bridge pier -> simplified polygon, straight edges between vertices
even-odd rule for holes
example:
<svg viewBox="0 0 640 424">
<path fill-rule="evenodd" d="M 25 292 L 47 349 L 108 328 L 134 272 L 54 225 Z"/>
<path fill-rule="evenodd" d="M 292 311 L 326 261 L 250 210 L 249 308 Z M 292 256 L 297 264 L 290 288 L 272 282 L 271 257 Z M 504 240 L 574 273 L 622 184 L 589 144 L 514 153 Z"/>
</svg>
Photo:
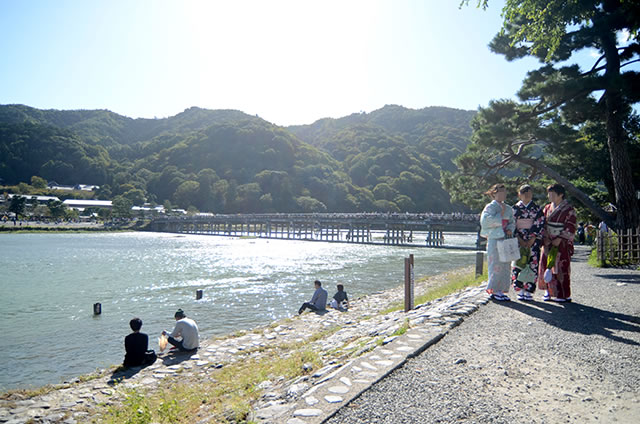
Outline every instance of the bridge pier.
<svg viewBox="0 0 640 424">
<path fill-rule="evenodd" d="M 430 227 L 427 232 L 427 234 L 425 242 L 427 246 L 432 247 L 439 247 L 444 246 L 444 234 L 443 230 L 439 229 L 432 228 Z"/>
</svg>

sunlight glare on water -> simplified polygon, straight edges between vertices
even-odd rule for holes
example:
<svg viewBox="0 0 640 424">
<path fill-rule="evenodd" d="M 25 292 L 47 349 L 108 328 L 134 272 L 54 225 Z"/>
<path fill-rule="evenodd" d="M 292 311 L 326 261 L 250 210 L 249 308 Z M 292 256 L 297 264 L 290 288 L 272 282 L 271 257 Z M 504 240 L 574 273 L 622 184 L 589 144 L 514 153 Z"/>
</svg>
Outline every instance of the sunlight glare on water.
<svg viewBox="0 0 640 424">
<path fill-rule="evenodd" d="M 174 310 L 180 308 L 197 321 L 203 338 L 251 328 L 293 315 L 301 304 L 312 296 L 314 279 L 320 279 L 332 297 L 337 283 L 343 283 L 351 299 L 402 284 L 404 276 L 404 257 L 414 253 L 416 278 L 474 264 L 474 252 L 437 249 L 415 249 L 385 246 L 150 233 L 117 233 L 73 234 L 56 233 L 52 234 L 0 234 L 0 264 L 2 271 L 0 310 L 4 318 L 1 325 L 4 342 L 0 348 L 0 390 L 53 383 L 121 362 L 124 354 L 123 339 L 130 331 L 128 323 L 135 315 L 143 320 L 143 331 L 150 335 L 150 348 L 156 348 L 156 339 L 163 329 L 172 330 Z M 474 245 L 475 235 L 456 235 L 468 245 Z M 92 306 L 97 302 L 102 303 L 102 315 L 94 316 Z M 195 291 L 203 289 L 203 299 L 195 300 Z"/>
</svg>

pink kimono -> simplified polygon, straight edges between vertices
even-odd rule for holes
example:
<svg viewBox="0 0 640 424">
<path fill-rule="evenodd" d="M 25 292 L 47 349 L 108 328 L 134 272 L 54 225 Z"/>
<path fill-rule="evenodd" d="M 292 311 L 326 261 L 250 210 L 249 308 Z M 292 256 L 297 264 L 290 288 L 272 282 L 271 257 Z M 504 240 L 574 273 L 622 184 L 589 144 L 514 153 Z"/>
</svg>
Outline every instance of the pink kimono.
<svg viewBox="0 0 640 424">
<path fill-rule="evenodd" d="M 545 227 L 543 243 L 543 248 L 539 267 L 538 280 L 539 288 L 543 290 L 548 290 L 550 296 L 562 299 L 568 299 L 571 297 L 570 280 L 570 267 L 571 257 L 574 251 L 574 246 L 573 242 L 577 227 L 577 217 L 574 208 L 564 199 L 558 206 L 554 208 L 552 203 L 547 204 L 544 208 L 543 212 L 545 216 Z M 551 241 L 557 238 L 561 239 L 555 264 L 552 269 L 552 280 L 548 283 L 544 282 L 544 278 L 549 250 L 552 246 Z"/>
</svg>

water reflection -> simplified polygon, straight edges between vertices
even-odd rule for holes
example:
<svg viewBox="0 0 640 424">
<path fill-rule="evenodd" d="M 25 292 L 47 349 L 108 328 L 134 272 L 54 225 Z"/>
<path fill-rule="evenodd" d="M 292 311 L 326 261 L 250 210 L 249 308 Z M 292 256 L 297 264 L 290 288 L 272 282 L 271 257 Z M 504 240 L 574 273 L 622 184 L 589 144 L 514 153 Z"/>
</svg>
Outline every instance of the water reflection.
<svg viewBox="0 0 640 424">
<path fill-rule="evenodd" d="M 164 329 L 172 329 L 175 309 L 182 308 L 198 322 L 204 337 L 246 329 L 292 315 L 311 294 L 313 279 L 321 279 L 332 296 L 337 282 L 343 283 L 352 298 L 402 284 L 403 276 L 403 258 L 410 253 L 415 254 L 416 276 L 430 275 L 473 263 L 473 252 L 363 245 L 259 239 L 238 239 L 210 236 L 181 236 L 147 233 L 94 234 L 0 234 L 0 265 L 4 275 L 1 284 L 0 310 L 5 318 L 0 325 L 6 342 L 0 347 L 0 388 L 4 389 L 55 382 L 122 361 L 123 338 L 129 332 L 128 321 L 138 315 L 144 322 L 143 331 L 149 334 L 152 341 Z M 103 314 L 93 318 L 92 304 L 102 302 Z M 475 235 L 458 236 L 470 246 L 475 242 Z M 195 300 L 195 289 L 202 289 L 205 293 L 201 300 Z"/>
</svg>

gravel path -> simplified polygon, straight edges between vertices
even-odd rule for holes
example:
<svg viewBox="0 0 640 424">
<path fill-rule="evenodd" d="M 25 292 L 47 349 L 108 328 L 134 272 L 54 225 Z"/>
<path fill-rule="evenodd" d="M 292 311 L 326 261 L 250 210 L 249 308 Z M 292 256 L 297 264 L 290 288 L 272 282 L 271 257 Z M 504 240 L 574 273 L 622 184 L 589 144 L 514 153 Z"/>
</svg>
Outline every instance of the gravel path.
<svg viewBox="0 0 640 424">
<path fill-rule="evenodd" d="M 586 264 L 587 249 L 578 245 L 572 264 L 572 286 L 574 303 L 568 304 L 541 302 L 541 293 L 535 293 L 536 302 L 526 303 L 516 301 L 487 304 L 452 331 L 442 340 L 373 387 L 326 422 L 333 423 L 573 423 L 597 422 L 637 423 L 640 415 L 640 272 L 626 269 L 593 269 Z"/>
</svg>

